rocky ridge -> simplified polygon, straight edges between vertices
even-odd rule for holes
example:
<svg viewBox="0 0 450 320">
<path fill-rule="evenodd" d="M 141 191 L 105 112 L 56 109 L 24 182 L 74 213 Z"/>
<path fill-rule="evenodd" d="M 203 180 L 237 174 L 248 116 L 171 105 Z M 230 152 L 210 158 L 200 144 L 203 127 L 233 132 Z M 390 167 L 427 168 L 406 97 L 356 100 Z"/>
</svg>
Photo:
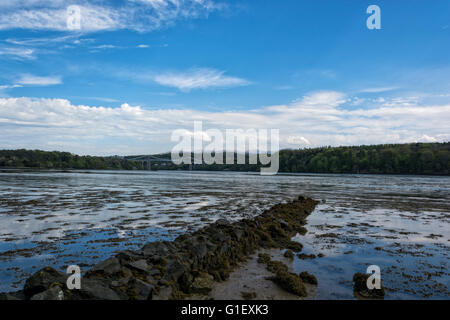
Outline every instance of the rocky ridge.
<svg viewBox="0 0 450 320">
<path fill-rule="evenodd" d="M 210 291 L 215 281 L 225 281 L 236 266 L 260 248 L 273 248 L 288 249 L 294 252 L 301 252 L 302 244 L 290 240 L 294 235 L 305 233 L 306 218 L 314 209 L 318 202 L 312 199 L 301 196 L 288 203 L 278 204 L 254 218 L 231 223 L 225 220 L 220 220 L 194 233 L 182 235 L 173 241 L 153 242 L 146 244 L 139 250 L 126 250 L 98 264 L 84 274 L 81 280 L 81 289 L 68 290 L 66 282 L 68 276 L 50 267 L 43 268 L 27 279 L 23 290 L 14 293 L 0 294 L 0 299 L 51 300 L 97 300 L 154 300 L 183 299 L 192 295 L 205 295 Z M 295 277 L 296 288 L 301 288 L 302 277 Z M 295 275 L 278 272 L 278 276 L 282 275 L 291 277 Z"/>
</svg>

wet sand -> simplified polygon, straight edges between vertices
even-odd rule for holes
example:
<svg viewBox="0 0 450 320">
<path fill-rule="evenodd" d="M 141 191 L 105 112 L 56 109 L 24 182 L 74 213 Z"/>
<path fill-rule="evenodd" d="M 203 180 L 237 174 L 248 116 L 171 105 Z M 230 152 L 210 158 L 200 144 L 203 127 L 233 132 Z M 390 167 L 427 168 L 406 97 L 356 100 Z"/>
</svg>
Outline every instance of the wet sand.
<svg viewBox="0 0 450 320">
<path fill-rule="evenodd" d="M 268 271 L 264 264 L 258 263 L 258 253 L 268 253 L 273 260 L 281 261 L 288 267 L 290 272 L 294 272 L 293 260 L 283 257 L 283 251 L 274 249 L 272 250 L 260 250 L 232 272 L 229 279 L 224 282 L 215 283 L 211 293 L 206 297 L 193 297 L 206 299 L 205 298 L 217 300 L 247 300 L 251 299 L 264 300 L 305 300 L 314 299 L 317 292 L 317 286 L 304 283 L 308 294 L 307 297 L 301 297 L 290 293 L 282 289 L 272 281 L 267 279 L 275 274 Z"/>
</svg>

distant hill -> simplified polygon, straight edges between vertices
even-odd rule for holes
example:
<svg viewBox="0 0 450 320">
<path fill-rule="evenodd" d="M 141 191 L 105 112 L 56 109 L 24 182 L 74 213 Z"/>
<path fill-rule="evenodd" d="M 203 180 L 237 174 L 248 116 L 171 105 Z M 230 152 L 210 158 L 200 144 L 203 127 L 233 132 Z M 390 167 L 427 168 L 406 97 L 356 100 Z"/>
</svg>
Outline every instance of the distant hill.
<svg viewBox="0 0 450 320">
<path fill-rule="evenodd" d="M 280 167 L 279 172 L 286 173 L 349 173 L 372 174 L 408 174 L 431 175 L 450 175 L 450 142 L 440 143 L 387 144 L 383 145 L 339 147 L 328 147 L 293 150 L 280 150 Z M 0 167 L 21 168 L 64 169 L 96 169 L 129 170 L 134 169 L 143 170 L 143 164 L 139 161 L 127 160 L 127 157 L 103 157 L 79 156 L 66 152 L 49 152 L 37 150 L 22 150 L 0 150 Z M 222 165 L 216 164 L 210 165 L 202 164 L 193 166 L 195 170 L 216 171 L 259 171 L 261 165 L 240 164 Z M 151 162 L 151 170 L 190 170 L 189 165 L 182 165 L 178 166 L 170 162 Z M 170 159 L 170 153 L 157 155 L 158 157 Z"/>
</svg>

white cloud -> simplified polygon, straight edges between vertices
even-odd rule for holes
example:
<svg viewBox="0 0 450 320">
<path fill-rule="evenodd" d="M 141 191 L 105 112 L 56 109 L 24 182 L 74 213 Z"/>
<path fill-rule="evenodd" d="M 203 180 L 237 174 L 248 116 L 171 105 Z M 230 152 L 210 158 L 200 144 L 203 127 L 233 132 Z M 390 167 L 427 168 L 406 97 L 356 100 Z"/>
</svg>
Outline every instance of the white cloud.
<svg viewBox="0 0 450 320">
<path fill-rule="evenodd" d="M 172 73 L 164 73 L 157 75 L 153 79 L 154 81 L 162 85 L 177 88 L 183 91 L 189 91 L 193 89 L 200 89 L 213 88 L 243 86 L 248 85 L 251 83 L 244 79 L 224 75 L 224 71 L 214 70 L 216 69 L 200 68 L 198 69 L 192 69 L 186 72 Z"/>
<path fill-rule="evenodd" d="M 17 82 L 17 84 L 22 85 L 31 85 L 42 86 L 57 85 L 62 83 L 61 77 L 57 76 L 42 77 L 29 74 L 25 74 L 21 76 L 21 77 Z"/>
<path fill-rule="evenodd" d="M 149 48 L 149 45 L 143 44 L 139 44 L 141 45 L 137 45 L 137 48 Z"/>
<path fill-rule="evenodd" d="M 362 93 L 379 93 L 391 91 L 399 89 L 398 87 L 376 87 L 372 88 L 367 88 L 360 91 Z"/>
<path fill-rule="evenodd" d="M 329 145 L 347 145 L 441 141 L 448 141 L 450 137 L 448 126 L 450 122 L 450 104 L 438 105 L 404 105 L 399 98 L 399 104 L 392 100 L 379 104 L 377 108 L 350 110 L 343 108 L 347 102 L 345 94 L 335 92 L 319 92 L 304 97 L 288 105 L 265 107 L 250 111 L 232 112 L 212 112 L 189 109 L 170 109 L 147 110 L 141 107 L 124 104 L 119 108 L 97 107 L 71 104 L 67 99 L 0 98 L 0 124 L 2 131 L 0 138 L 0 146 L 11 148 L 33 148 L 66 150 L 81 154 L 110 154 L 153 153 L 170 151 L 174 144 L 170 139 L 173 130 L 182 129 L 192 132 L 194 121 L 203 121 L 203 130 L 214 128 L 221 130 L 238 128 L 247 129 L 280 129 L 280 144 L 282 148 L 311 147 Z"/>
<path fill-rule="evenodd" d="M 35 50 L 33 49 L 28 48 L 12 47 L 0 47 L 0 56 L 12 57 L 13 58 L 22 60 L 25 59 L 35 59 L 35 54 L 34 56 Z"/>
<path fill-rule="evenodd" d="M 15 88 L 21 87 L 23 86 L 16 84 L 12 84 L 14 85 L 0 85 L 0 90 L 10 89 Z"/>
<path fill-rule="evenodd" d="M 217 4 L 212 0 L 124 0 L 113 3 L 99 0 L 81 0 L 73 1 L 66 0 L 48 1 L 44 0 L 14 1 L 8 0 L 8 2 L 0 4 L 0 29 L 23 29 L 68 31 L 67 22 L 68 15 L 67 8 L 71 5 L 76 5 L 80 8 L 81 16 L 81 29 L 74 32 L 91 32 L 107 30 L 129 29 L 139 31 L 149 31 L 169 25 L 180 19 L 191 18 L 197 18 L 201 16 L 207 16 L 210 12 L 221 9 L 224 5 Z"/>
</svg>

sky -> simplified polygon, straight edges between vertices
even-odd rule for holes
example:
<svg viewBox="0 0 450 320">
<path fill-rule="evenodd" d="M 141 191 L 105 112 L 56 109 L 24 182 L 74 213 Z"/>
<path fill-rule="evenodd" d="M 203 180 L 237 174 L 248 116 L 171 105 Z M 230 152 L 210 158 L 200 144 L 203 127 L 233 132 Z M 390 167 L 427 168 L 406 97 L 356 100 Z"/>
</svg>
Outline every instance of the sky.
<svg viewBox="0 0 450 320">
<path fill-rule="evenodd" d="M 450 140 L 450 4 L 448 0 L 371 1 L 359 0 L 249 0 L 235 1 L 213 0 L 52 0 L 9 0 L 0 2 L 0 149 L 33 149 L 67 151 L 82 155 L 123 155 L 168 152 L 176 143 L 170 139 L 173 132 L 180 129 L 192 134 L 195 121 L 203 121 L 203 129 L 280 129 L 280 148 L 306 148 L 325 146 L 420 142 L 444 142 Z M 366 11 L 371 4 L 380 7 L 381 29 L 368 29 L 366 22 L 371 15 Z M 80 11 L 79 24 L 73 24 L 73 5 Z"/>
</svg>

